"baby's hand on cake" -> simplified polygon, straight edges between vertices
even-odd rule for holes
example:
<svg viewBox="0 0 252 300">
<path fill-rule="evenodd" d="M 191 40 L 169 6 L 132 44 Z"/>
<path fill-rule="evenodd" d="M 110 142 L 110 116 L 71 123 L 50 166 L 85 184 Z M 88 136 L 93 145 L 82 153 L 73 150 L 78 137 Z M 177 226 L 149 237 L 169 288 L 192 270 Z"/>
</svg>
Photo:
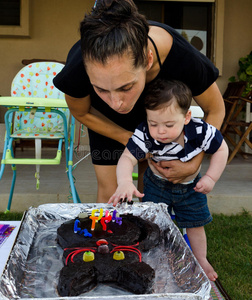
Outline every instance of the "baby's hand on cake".
<svg viewBox="0 0 252 300">
<path fill-rule="evenodd" d="M 127 199 L 130 203 L 132 200 L 132 196 L 134 195 L 137 197 L 141 198 L 145 195 L 144 194 L 139 192 L 136 188 L 134 184 L 131 182 L 127 181 L 118 185 L 116 192 L 111 196 L 108 202 L 109 204 L 113 203 L 113 206 L 116 206 L 118 202 L 122 199 L 128 198 Z"/>
</svg>

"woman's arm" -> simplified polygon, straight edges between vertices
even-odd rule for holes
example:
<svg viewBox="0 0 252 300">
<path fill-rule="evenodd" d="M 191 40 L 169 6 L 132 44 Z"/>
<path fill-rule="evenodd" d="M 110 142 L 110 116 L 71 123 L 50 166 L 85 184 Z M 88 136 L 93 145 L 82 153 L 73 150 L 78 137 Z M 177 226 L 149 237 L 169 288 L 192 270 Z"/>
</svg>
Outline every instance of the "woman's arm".
<svg viewBox="0 0 252 300">
<path fill-rule="evenodd" d="M 124 129 L 107 118 L 95 109 L 91 107 L 91 103 L 90 96 L 82 98 L 74 98 L 68 95 L 65 95 L 65 98 L 72 115 L 81 123 L 90 129 L 100 134 L 115 140 L 125 145 L 126 145 L 129 139 L 133 133 Z"/>
<path fill-rule="evenodd" d="M 220 92 L 216 83 L 213 83 L 205 92 L 198 96 L 193 97 L 197 103 L 202 109 L 204 112 L 204 120 L 208 123 L 214 126 L 219 130 L 221 126 L 225 115 L 225 108 L 223 98 Z"/>
<path fill-rule="evenodd" d="M 205 115 L 204 120 L 219 129 L 220 128 L 224 118 L 225 112 L 224 102 L 221 94 L 215 82 L 204 92 L 198 96 L 194 97 L 195 100 L 202 109 Z M 182 182 L 185 178 L 195 173 L 198 169 L 202 161 L 204 156 L 204 151 L 195 157 L 191 160 L 185 163 L 178 160 L 174 161 L 163 161 L 156 164 L 152 162 L 156 169 L 171 182 L 176 183 Z"/>
</svg>

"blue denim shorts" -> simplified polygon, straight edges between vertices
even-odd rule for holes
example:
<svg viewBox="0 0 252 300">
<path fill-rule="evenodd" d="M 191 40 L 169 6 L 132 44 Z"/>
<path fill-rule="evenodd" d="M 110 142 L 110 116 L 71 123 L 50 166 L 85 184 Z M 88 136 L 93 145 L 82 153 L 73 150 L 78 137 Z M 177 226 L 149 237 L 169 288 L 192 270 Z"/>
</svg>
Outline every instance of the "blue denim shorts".
<svg viewBox="0 0 252 300">
<path fill-rule="evenodd" d="M 150 168 L 147 169 L 144 175 L 144 193 L 145 195 L 142 200 L 144 202 L 164 203 L 168 205 L 168 210 L 170 214 L 173 207 L 173 211 L 174 210 L 178 227 L 183 228 L 191 228 L 204 226 L 212 221 L 212 217 L 209 210 L 207 203 L 207 199 L 206 195 L 201 193 L 195 192 L 193 188 L 194 188 L 201 177 L 200 173 L 191 184 L 174 184 L 165 179 L 161 179 L 154 175 Z"/>
</svg>

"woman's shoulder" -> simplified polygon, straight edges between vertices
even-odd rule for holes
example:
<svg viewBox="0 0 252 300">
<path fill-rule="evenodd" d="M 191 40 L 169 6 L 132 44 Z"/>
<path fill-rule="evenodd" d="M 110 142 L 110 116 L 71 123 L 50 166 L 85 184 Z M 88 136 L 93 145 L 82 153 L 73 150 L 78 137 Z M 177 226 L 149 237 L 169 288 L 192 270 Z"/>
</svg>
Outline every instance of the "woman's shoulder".
<svg viewBox="0 0 252 300">
<path fill-rule="evenodd" d="M 165 60 L 167 56 L 168 55 L 173 43 L 173 38 L 172 34 L 163 27 L 161 23 L 154 22 L 153 25 L 150 26 L 149 35 L 152 39 L 156 46 L 162 65 Z"/>
<path fill-rule="evenodd" d="M 185 62 L 187 66 L 188 65 L 193 66 L 195 62 L 197 64 L 201 61 L 207 62 L 207 58 L 198 51 L 183 37 L 173 28 L 168 25 L 154 21 L 149 21 L 150 29 L 149 35 L 153 40 L 157 48 L 157 51 L 160 57 L 162 68 L 166 70 L 167 65 L 172 71 L 173 67 L 180 69 L 181 66 L 185 67 Z"/>
<path fill-rule="evenodd" d="M 152 80 L 157 76 L 160 71 L 161 66 L 163 65 L 169 53 L 173 43 L 173 39 L 172 35 L 168 31 L 163 28 L 162 24 L 157 22 L 151 21 L 149 21 L 150 28 L 148 36 L 149 36 L 149 49 L 151 49 L 153 53 L 153 63 L 152 67 L 148 72 L 148 82 Z"/>
<path fill-rule="evenodd" d="M 173 60 L 175 58 L 179 58 L 179 60 L 184 59 L 186 59 L 191 56 L 197 60 L 197 59 L 204 60 L 208 60 L 207 57 L 202 54 L 187 41 L 177 30 L 166 24 L 161 23 L 154 21 L 149 21 L 149 24 L 151 29 L 156 35 L 159 30 L 161 38 L 165 37 L 165 33 L 166 31 L 168 37 L 169 35 L 172 40 L 172 45 L 170 42 L 168 45 L 169 49 L 170 47 L 169 55 L 165 58 Z M 167 47 L 164 42 L 160 43 L 166 47 Z"/>
<path fill-rule="evenodd" d="M 173 28 L 168 25 L 153 21 L 148 21 L 151 27 L 159 28 L 164 31 L 167 31 L 172 38 L 172 45 L 168 44 L 169 50 L 166 56 L 162 61 L 162 66 L 158 76 L 162 78 L 173 79 L 180 80 L 187 84 L 192 91 L 193 96 L 199 95 L 205 91 L 213 82 L 215 82 L 219 74 L 218 70 L 209 59 L 195 48 L 178 32 Z M 161 51 L 166 51 L 159 45 L 157 50 L 162 49 Z M 167 47 L 167 45 L 163 45 L 163 47 Z"/>
</svg>

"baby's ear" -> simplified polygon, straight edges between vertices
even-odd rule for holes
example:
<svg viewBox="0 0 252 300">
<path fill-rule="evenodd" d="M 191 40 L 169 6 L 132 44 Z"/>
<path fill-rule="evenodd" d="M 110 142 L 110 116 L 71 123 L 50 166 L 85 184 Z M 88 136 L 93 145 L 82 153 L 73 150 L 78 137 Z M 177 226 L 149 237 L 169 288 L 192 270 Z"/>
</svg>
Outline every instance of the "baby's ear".
<svg viewBox="0 0 252 300">
<path fill-rule="evenodd" d="M 186 125 L 190 122 L 191 118 L 191 110 L 189 109 L 186 114 L 185 116 L 185 120 L 184 124 Z"/>
</svg>

